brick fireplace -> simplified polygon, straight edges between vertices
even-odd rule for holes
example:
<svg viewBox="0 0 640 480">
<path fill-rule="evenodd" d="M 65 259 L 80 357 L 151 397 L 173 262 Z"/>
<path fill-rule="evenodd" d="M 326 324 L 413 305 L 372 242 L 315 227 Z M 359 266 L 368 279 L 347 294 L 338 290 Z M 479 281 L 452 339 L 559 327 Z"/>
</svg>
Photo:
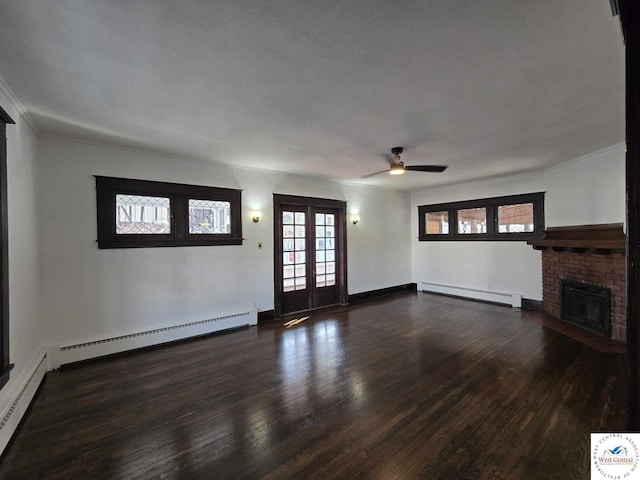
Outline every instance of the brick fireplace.
<svg viewBox="0 0 640 480">
<path fill-rule="evenodd" d="M 626 315 L 627 309 L 625 239 L 621 223 L 548 228 L 544 238 L 528 241 L 534 248 L 542 251 L 543 303 L 543 310 L 554 317 L 576 323 L 572 318 L 567 318 L 562 311 L 562 281 L 574 282 L 585 285 L 587 291 L 589 286 L 602 287 L 610 290 L 610 338 L 620 342 L 626 342 Z M 589 328 L 587 321 L 583 328 Z"/>
</svg>

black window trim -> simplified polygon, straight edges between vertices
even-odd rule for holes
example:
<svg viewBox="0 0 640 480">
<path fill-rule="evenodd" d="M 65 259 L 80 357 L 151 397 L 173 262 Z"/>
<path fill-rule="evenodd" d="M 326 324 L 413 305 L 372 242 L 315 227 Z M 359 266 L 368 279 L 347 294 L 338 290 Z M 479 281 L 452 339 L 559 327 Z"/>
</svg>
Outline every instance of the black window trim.
<svg viewBox="0 0 640 480">
<path fill-rule="evenodd" d="M 542 236 L 545 228 L 544 203 L 544 192 L 531 193 L 479 199 L 418 206 L 418 215 L 419 241 L 523 241 Z M 510 233 L 498 233 L 498 206 L 521 204 L 532 203 L 534 210 L 534 232 Z M 457 211 L 469 208 L 486 208 L 487 218 L 487 232 L 480 234 L 458 234 L 457 229 Z M 427 234 L 425 230 L 425 214 L 433 212 L 444 212 L 448 212 L 449 228 L 449 234 Z"/>
<path fill-rule="evenodd" d="M 113 177 L 95 176 L 96 182 L 97 216 L 97 240 L 99 249 L 195 246 L 241 245 L 243 240 L 242 235 L 241 202 L 241 190 L 225 188 L 154 181 Z M 115 234 L 116 220 L 115 200 L 117 194 L 132 194 L 148 196 L 168 197 L 170 200 L 171 234 Z M 230 202 L 231 207 L 231 232 L 227 234 L 190 234 L 188 230 L 188 203 L 190 199 L 222 201 Z"/>
</svg>

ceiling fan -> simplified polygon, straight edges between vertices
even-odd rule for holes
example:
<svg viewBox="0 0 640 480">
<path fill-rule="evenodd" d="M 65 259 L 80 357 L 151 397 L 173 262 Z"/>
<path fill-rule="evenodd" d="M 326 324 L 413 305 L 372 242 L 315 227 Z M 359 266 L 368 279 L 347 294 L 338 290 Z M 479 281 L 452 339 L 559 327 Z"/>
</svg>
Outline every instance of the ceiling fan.
<svg viewBox="0 0 640 480">
<path fill-rule="evenodd" d="M 446 170 L 448 166 L 436 165 L 420 165 L 406 166 L 400 157 L 403 152 L 403 147 L 395 147 L 391 149 L 392 158 L 388 159 L 391 167 L 387 170 L 384 170 L 367 175 L 364 178 L 379 174 L 379 173 L 388 172 L 392 175 L 400 175 L 405 173 L 405 171 L 412 171 L 434 173 L 440 173 Z"/>
</svg>

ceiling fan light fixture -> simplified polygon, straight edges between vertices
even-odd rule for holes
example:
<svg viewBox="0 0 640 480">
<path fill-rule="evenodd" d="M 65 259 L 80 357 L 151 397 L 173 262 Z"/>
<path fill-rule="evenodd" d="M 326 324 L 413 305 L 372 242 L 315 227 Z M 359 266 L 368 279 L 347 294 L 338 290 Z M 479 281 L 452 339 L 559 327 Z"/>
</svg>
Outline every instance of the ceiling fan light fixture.
<svg viewBox="0 0 640 480">
<path fill-rule="evenodd" d="M 392 175 L 401 175 L 405 173 L 405 170 L 404 165 L 400 164 L 393 164 L 395 165 L 391 165 L 389 172 Z"/>
</svg>

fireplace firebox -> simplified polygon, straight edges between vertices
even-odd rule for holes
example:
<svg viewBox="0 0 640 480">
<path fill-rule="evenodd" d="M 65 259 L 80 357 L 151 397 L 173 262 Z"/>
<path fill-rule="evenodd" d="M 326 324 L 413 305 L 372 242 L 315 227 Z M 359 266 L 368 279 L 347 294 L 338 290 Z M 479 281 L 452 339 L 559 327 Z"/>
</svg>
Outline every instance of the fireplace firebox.
<svg viewBox="0 0 640 480">
<path fill-rule="evenodd" d="M 611 289 L 564 279 L 561 282 L 560 300 L 561 306 L 561 318 L 576 325 L 609 337 L 611 336 Z"/>
</svg>

